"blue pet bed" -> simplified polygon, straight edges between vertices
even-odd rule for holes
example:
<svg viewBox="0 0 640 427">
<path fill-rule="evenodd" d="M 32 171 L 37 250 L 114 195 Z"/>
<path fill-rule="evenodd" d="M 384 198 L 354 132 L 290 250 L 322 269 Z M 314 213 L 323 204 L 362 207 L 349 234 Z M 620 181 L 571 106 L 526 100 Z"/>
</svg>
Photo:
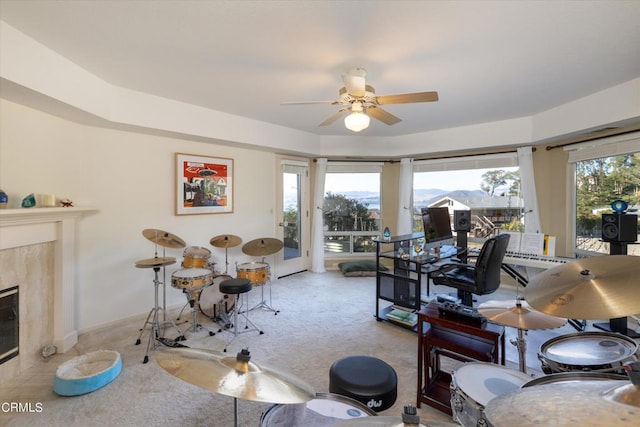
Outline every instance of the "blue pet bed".
<svg viewBox="0 0 640 427">
<path fill-rule="evenodd" d="M 58 394 L 64 396 L 76 396 L 92 392 L 108 384 L 112 381 L 120 374 L 122 367 L 122 362 L 119 352 L 108 350 L 100 350 L 82 355 L 69 360 L 63 363 L 58 367 L 54 380 L 54 391 Z"/>
</svg>

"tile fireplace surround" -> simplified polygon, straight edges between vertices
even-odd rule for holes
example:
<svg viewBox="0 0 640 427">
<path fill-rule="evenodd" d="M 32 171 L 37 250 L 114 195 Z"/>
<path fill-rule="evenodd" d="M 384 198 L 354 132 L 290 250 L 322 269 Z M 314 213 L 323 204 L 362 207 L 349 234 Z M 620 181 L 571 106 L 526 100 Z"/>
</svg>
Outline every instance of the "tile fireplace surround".
<svg viewBox="0 0 640 427">
<path fill-rule="evenodd" d="M 20 294 L 20 355 L 0 365 L 0 379 L 6 379 L 28 368 L 40 357 L 41 346 L 45 344 L 54 344 L 60 352 L 66 352 L 77 343 L 76 306 L 76 247 L 78 222 L 82 217 L 98 211 L 93 208 L 50 208 L 4 209 L 0 210 L 0 290 L 18 285 Z"/>
</svg>

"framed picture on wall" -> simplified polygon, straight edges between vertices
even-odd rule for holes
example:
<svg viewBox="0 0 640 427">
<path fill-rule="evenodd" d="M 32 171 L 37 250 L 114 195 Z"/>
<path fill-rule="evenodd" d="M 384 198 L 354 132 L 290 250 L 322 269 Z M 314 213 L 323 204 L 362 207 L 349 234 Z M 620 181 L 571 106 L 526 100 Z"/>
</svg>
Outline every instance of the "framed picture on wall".
<svg viewBox="0 0 640 427">
<path fill-rule="evenodd" d="M 212 157 L 180 153 L 176 153 L 176 215 L 224 213 L 233 213 L 233 159 Z"/>
</svg>

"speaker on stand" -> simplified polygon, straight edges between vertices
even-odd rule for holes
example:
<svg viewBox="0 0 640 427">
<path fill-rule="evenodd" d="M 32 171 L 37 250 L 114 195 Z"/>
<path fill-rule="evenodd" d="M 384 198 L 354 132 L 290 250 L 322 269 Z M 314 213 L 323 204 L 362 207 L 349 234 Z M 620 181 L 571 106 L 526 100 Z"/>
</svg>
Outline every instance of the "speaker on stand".
<svg viewBox="0 0 640 427">
<path fill-rule="evenodd" d="M 468 234 L 471 230 L 471 210 L 454 210 L 454 219 L 453 223 L 456 234 L 456 246 L 467 249 L 468 245 Z M 466 251 L 461 254 L 458 257 L 461 261 L 466 263 L 467 257 L 467 253 Z"/>
<path fill-rule="evenodd" d="M 602 241 L 610 243 L 610 255 L 627 255 L 627 244 L 637 242 L 638 228 L 638 216 L 634 214 L 625 214 L 627 204 L 622 201 L 618 200 L 613 202 L 611 206 L 614 212 L 610 214 L 606 213 L 602 215 Z M 604 331 L 620 333 L 631 338 L 640 338 L 640 334 L 628 329 L 627 324 L 627 317 L 609 319 L 609 323 L 594 323 L 593 326 Z"/>
</svg>

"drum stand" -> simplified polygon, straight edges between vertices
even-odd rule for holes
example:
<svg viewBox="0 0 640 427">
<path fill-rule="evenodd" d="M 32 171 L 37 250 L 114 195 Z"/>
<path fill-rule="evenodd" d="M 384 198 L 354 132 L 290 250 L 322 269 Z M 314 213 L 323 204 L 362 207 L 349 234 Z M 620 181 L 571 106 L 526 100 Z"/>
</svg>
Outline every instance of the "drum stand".
<svg viewBox="0 0 640 427">
<path fill-rule="evenodd" d="M 216 334 L 209 329 L 198 322 L 199 301 L 199 297 L 203 289 L 199 289 L 195 291 L 190 291 L 186 289 L 182 291 L 187 295 L 188 302 L 186 303 L 192 308 L 192 312 L 193 316 L 192 324 L 185 332 L 191 331 L 195 333 L 202 329 L 208 330 L 209 336 L 213 336 Z M 178 320 L 182 313 L 181 310 Z M 182 310 L 187 306 L 185 305 Z"/>
<path fill-rule="evenodd" d="M 261 288 L 261 301 L 252 308 L 247 311 L 255 310 L 260 308 L 265 310 L 274 312 L 274 315 L 276 315 L 281 311 L 275 309 L 271 306 L 272 302 L 272 296 L 270 276 L 270 271 L 266 282 L 260 286 Z M 264 294 L 264 288 L 268 285 L 269 287 L 269 303 L 267 303 Z M 262 262 L 268 265 L 263 257 Z"/>
<path fill-rule="evenodd" d="M 160 327 L 161 323 L 159 319 L 159 312 L 162 312 L 165 317 L 166 315 L 165 309 L 159 306 L 159 286 L 161 283 L 158 277 L 160 266 L 153 266 L 154 278 L 153 282 L 154 286 L 154 306 L 150 311 L 144 323 L 135 345 L 141 344 L 141 339 L 147 325 L 151 326 L 145 354 L 143 361 L 146 365 L 149 359 L 148 354 L 150 349 L 153 350 L 158 349 L 158 343 L 160 343 L 171 347 L 182 346 L 176 342 L 184 338 L 183 334 L 173 321 L 163 321 L 162 325 L 171 324 L 178 332 L 178 338 L 174 340 L 167 339 L 160 335 Z M 152 341 L 154 342 L 153 347 L 151 345 Z"/>
</svg>

